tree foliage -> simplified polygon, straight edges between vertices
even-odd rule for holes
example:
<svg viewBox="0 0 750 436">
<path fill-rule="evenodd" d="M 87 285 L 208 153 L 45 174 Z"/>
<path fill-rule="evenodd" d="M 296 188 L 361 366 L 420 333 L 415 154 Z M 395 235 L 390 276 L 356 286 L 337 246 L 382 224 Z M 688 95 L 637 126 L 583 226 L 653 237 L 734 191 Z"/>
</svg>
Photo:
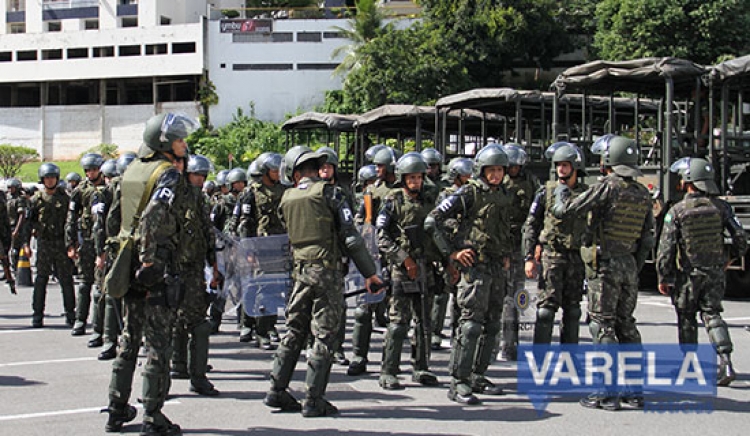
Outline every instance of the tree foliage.
<svg viewBox="0 0 750 436">
<path fill-rule="evenodd" d="M 2 173 L 3 177 L 8 178 L 16 176 L 23 164 L 37 158 L 38 154 L 34 149 L 22 146 L 16 146 L 8 144 L 0 144 L 0 173 Z"/>
<path fill-rule="evenodd" d="M 192 134 L 187 140 L 193 152 L 209 157 L 217 168 L 225 168 L 229 166 L 229 155 L 233 155 L 234 161 L 231 166 L 246 165 L 261 153 L 265 151 L 273 151 L 284 152 L 284 136 L 279 124 L 260 120 L 255 117 L 254 109 L 251 105 L 251 110 L 249 115 L 238 109 L 231 122 L 213 131 L 202 128 Z"/>
<path fill-rule="evenodd" d="M 88 153 L 96 153 L 101 155 L 105 160 L 110 159 L 117 158 L 119 154 L 118 151 L 118 146 L 114 144 L 104 143 L 99 144 L 99 145 L 92 147 L 81 153 L 81 157 Z"/>
<path fill-rule="evenodd" d="M 358 0 L 355 2 L 356 8 L 356 13 L 352 18 L 348 20 L 348 27 L 333 26 L 333 29 L 342 34 L 345 38 L 349 40 L 349 44 L 343 45 L 336 48 L 332 53 L 331 57 L 335 59 L 344 54 L 343 60 L 335 70 L 333 74 L 342 75 L 347 74 L 361 65 L 361 55 L 360 50 L 363 46 L 377 37 L 393 29 L 391 25 L 384 25 L 385 16 L 381 9 L 378 5 L 376 0 Z"/>
<path fill-rule="evenodd" d="M 622 60 L 653 56 L 671 56 L 689 59 L 697 63 L 712 64 L 721 56 L 745 54 L 750 45 L 750 35 L 747 31 L 750 20 L 750 0 L 600 0 L 596 10 L 598 24 L 593 46 L 601 59 Z"/>
</svg>

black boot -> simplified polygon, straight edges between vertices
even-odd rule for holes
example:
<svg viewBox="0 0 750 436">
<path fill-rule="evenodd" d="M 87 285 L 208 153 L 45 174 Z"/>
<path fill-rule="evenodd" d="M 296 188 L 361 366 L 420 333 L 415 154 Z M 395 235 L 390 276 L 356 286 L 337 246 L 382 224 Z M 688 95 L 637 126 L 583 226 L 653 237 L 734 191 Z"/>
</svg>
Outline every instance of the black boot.
<svg viewBox="0 0 750 436">
<path fill-rule="evenodd" d="M 729 386 L 736 378 L 736 374 L 733 367 L 729 353 L 723 353 L 719 355 L 720 362 L 717 377 L 717 386 L 723 386 L 721 387 Z"/>
<path fill-rule="evenodd" d="M 120 432 L 124 424 L 133 420 L 137 415 L 136 407 L 126 404 L 123 406 L 115 405 L 111 404 L 108 408 L 102 409 L 100 413 L 109 413 L 109 417 L 105 427 L 105 432 Z"/>
<path fill-rule="evenodd" d="M 148 415 L 144 416 L 143 424 L 142 425 L 140 435 L 144 436 L 148 435 L 171 436 L 176 436 L 182 434 L 180 426 L 171 422 L 167 417 L 160 412 L 157 412 L 153 415 Z"/>
</svg>

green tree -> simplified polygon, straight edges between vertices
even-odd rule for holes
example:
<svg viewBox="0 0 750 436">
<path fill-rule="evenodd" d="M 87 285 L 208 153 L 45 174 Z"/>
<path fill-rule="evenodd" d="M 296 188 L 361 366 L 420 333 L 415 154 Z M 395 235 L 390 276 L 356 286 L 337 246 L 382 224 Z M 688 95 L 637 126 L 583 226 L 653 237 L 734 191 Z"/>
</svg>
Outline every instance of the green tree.
<svg viewBox="0 0 750 436">
<path fill-rule="evenodd" d="M 750 34 L 746 31 L 750 23 L 750 0 L 601 0 L 596 10 L 597 28 L 593 44 L 597 54 L 601 59 L 622 60 L 653 56 L 671 56 L 689 59 L 700 64 L 711 64 L 722 56 L 745 54 L 750 46 Z"/>
<path fill-rule="evenodd" d="M 348 20 L 349 27 L 333 26 L 333 28 L 351 42 L 336 48 L 331 54 L 332 60 L 345 55 L 342 61 L 333 72 L 337 75 L 344 75 L 352 71 L 361 65 L 361 48 L 368 42 L 389 31 L 392 27 L 389 25 L 384 26 L 385 15 L 376 0 L 358 0 L 355 2 L 356 8 L 356 13 L 353 18 Z"/>
<path fill-rule="evenodd" d="M 0 173 L 6 178 L 8 178 L 16 176 L 24 163 L 28 162 L 37 158 L 38 154 L 34 149 L 22 146 L 16 146 L 8 144 L 0 144 Z"/>
<path fill-rule="evenodd" d="M 317 6 L 317 1 L 313 0 L 246 0 L 247 14 L 248 17 L 259 15 L 269 15 L 278 11 L 285 11 L 290 9 Z"/>
<path fill-rule="evenodd" d="M 118 157 L 118 146 L 114 144 L 104 143 L 99 144 L 99 145 L 92 147 L 81 153 L 81 157 L 87 153 L 96 153 L 101 155 L 105 159 L 112 159 Z"/>
</svg>

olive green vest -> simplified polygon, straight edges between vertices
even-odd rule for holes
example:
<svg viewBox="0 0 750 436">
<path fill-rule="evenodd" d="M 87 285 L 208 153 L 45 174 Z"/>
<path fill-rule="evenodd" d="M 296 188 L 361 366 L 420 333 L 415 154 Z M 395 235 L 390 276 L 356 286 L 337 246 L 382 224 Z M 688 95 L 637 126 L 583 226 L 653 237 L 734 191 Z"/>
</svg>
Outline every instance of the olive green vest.
<svg viewBox="0 0 750 436">
<path fill-rule="evenodd" d="M 205 224 L 203 218 L 205 211 L 204 197 L 200 188 L 187 185 L 182 187 L 185 192 L 185 201 L 180 203 L 181 207 L 180 214 L 180 237 L 178 263 L 185 264 L 203 264 L 206 259 L 206 255 L 208 251 L 208 241 L 205 235 Z"/>
<path fill-rule="evenodd" d="M 270 187 L 261 183 L 252 185 L 255 200 L 257 227 L 257 232 L 258 236 L 266 236 L 280 234 L 284 234 L 286 230 L 278 215 L 278 210 L 281 199 L 286 189 L 282 184 L 276 184 Z"/>
<path fill-rule="evenodd" d="M 80 193 L 80 206 L 82 209 L 79 224 L 82 236 L 87 239 L 90 238 L 94 223 L 94 218 L 91 212 L 92 201 L 94 200 L 95 196 L 106 188 L 106 184 L 102 183 L 96 185 L 86 178 L 79 186 L 78 189 Z"/>
<path fill-rule="evenodd" d="M 512 243 L 510 239 L 510 227 L 508 219 L 508 210 L 511 201 L 510 197 L 503 188 L 493 190 L 481 182 L 471 179 L 465 186 L 474 191 L 474 203 L 463 220 L 462 227 L 469 225 L 466 240 L 479 255 L 479 261 L 484 262 L 494 259 L 498 259 L 512 251 Z"/>
<path fill-rule="evenodd" d="M 157 160 L 146 162 L 136 159 L 131 164 L 128 169 L 122 177 L 120 196 L 121 214 L 120 237 L 124 238 L 131 234 L 131 227 L 134 223 L 134 217 L 138 214 L 137 219 L 140 219 L 140 213 L 143 211 L 138 211 L 144 192 L 149 181 L 154 172 L 159 171 L 159 176 L 172 164 L 166 160 Z M 146 193 L 149 198 L 152 193 Z"/>
<path fill-rule="evenodd" d="M 325 196 L 325 187 L 333 187 L 327 181 L 305 179 L 306 181 L 293 188 L 287 189 L 282 198 L 280 206 L 287 226 L 287 230 L 295 261 L 317 261 L 328 262 L 333 265 L 340 261 L 341 256 L 333 213 L 328 204 L 328 200 Z"/>
<path fill-rule="evenodd" d="M 651 200 L 647 189 L 635 181 L 620 180 L 608 182 L 618 184 L 617 188 L 613 190 L 615 196 L 612 200 L 611 207 L 602 223 L 602 239 L 601 244 L 605 252 L 613 254 L 633 253 L 636 249 L 636 242 L 640 239 L 648 210 L 652 207 Z"/>
<path fill-rule="evenodd" d="M 37 212 L 37 221 L 35 224 L 37 231 L 37 238 L 49 241 L 58 240 L 63 241 L 65 234 L 65 223 L 67 215 L 69 202 L 69 197 L 63 189 L 58 187 L 52 195 L 48 195 L 43 189 L 36 193 L 32 200 L 32 204 Z"/>
<path fill-rule="evenodd" d="M 427 243 L 429 242 L 424 230 L 424 222 L 434 205 L 426 202 L 412 199 L 405 195 L 402 188 L 398 188 L 393 190 L 389 196 L 393 199 L 394 214 L 394 218 L 398 218 L 397 225 L 401 231 L 396 241 L 400 248 L 409 254 L 412 258 L 423 258 L 426 254 L 426 249 L 432 248 Z"/>
<path fill-rule="evenodd" d="M 561 185 L 556 181 L 548 181 L 545 185 L 545 208 L 544 227 L 540 234 L 540 242 L 545 246 L 555 250 L 578 250 L 581 246 L 582 236 L 586 229 L 587 224 L 585 219 L 581 216 L 577 215 L 570 216 L 563 219 L 556 218 L 551 212 L 556 200 L 554 192 L 555 188 Z M 575 187 L 571 190 L 571 197 L 575 198 L 587 189 L 587 185 L 578 182 Z"/>
<path fill-rule="evenodd" d="M 691 197 L 683 199 L 684 207 L 680 208 L 678 215 L 681 226 L 685 255 L 691 265 L 705 267 L 722 265 L 724 260 L 723 243 L 723 226 L 721 212 L 708 197 Z"/>
</svg>

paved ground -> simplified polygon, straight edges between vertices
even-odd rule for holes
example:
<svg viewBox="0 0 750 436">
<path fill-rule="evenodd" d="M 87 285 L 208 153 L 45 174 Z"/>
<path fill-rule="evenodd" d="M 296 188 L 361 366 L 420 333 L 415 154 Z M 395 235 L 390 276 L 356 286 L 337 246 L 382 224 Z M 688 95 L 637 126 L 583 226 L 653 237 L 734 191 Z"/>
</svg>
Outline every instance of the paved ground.
<svg viewBox="0 0 750 436">
<path fill-rule="evenodd" d="M 376 383 L 383 335 L 375 333 L 369 375 L 355 378 L 347 376 L 343 366 L 334 366 L 328 398 L 342 410 L 336 418 L 305 419 L 298 414 L 274 413 L 260 402 L 267 388 L 271 354 L 239 344 L 233 319 L 226 319 L 220 335 L 212 337 L 211 363 L 215 369 L 210 375 L 222 395 L 215 398 L 202 398 L 188 392 L 188 381 L 176 380 L 172 388 L 173 397 L 165 407 L 165 413 L 182 426 L 186 434 L 233 435 L 355 434 L 360 435 L 460 435 L 529 434 L 708 434 L 729 435 L 746 433 L 750 377 L 743 375 L 729 388 L 720 388 L 713 414 L 658 414 L 639 411 L 605 412 L 581 408 L 574 399 L 555 400 L 539 415 L 526 397 L 515 394 L 515 366 L 504 362 L 497 362 L 488 373 L 491 378 L 507 387 L 507 396 L 485 398 L 481 406 L 463 407 L 446 400 L 448 351 L 434 352 L 432 366 L 442 382 L 442 387 L 428 388 L 415 386 L 408 376 L 408 345 L 404 351 L 405 391 L 383 392 Z M 0 289 L 0 434 L 17 436 L 61 434 L 92 435 L 102 434 L 106 416 L 97 412 L 106 405 L 111 363 L 96 361 L 97 350 L 87 349 L 87 337 L 71 337 L 62 317 L 59 287 L 52 283 L 49 292 L 46 329 L 30 329 L 31 288 L 20 288 L 16 297 Z M 640 327 L 645 342 L 673 342 L 677 339 L 673 312 L 666 298 L 652 292 L 642 292 L 637 312 Z M 738 371 L 750 373 L 750 334 L 743 329 L 750 321 L 750 301 L 727 301 L 725 314 L 736 348 L 734 358 Z M 300 361 L 292 389 L 298 397 L 303 396 L 304 361 Z M 125 433 L 138 433 L 138 419 L 123 429 Z M 588 341 L 588 329 L 582 324 L 582 338 Z M 140 379 L 136 376 L 134 392 L 140 393 Z M 701 331 L 700 341 L 707 341 L 706 331 Z"/>
</svg>

